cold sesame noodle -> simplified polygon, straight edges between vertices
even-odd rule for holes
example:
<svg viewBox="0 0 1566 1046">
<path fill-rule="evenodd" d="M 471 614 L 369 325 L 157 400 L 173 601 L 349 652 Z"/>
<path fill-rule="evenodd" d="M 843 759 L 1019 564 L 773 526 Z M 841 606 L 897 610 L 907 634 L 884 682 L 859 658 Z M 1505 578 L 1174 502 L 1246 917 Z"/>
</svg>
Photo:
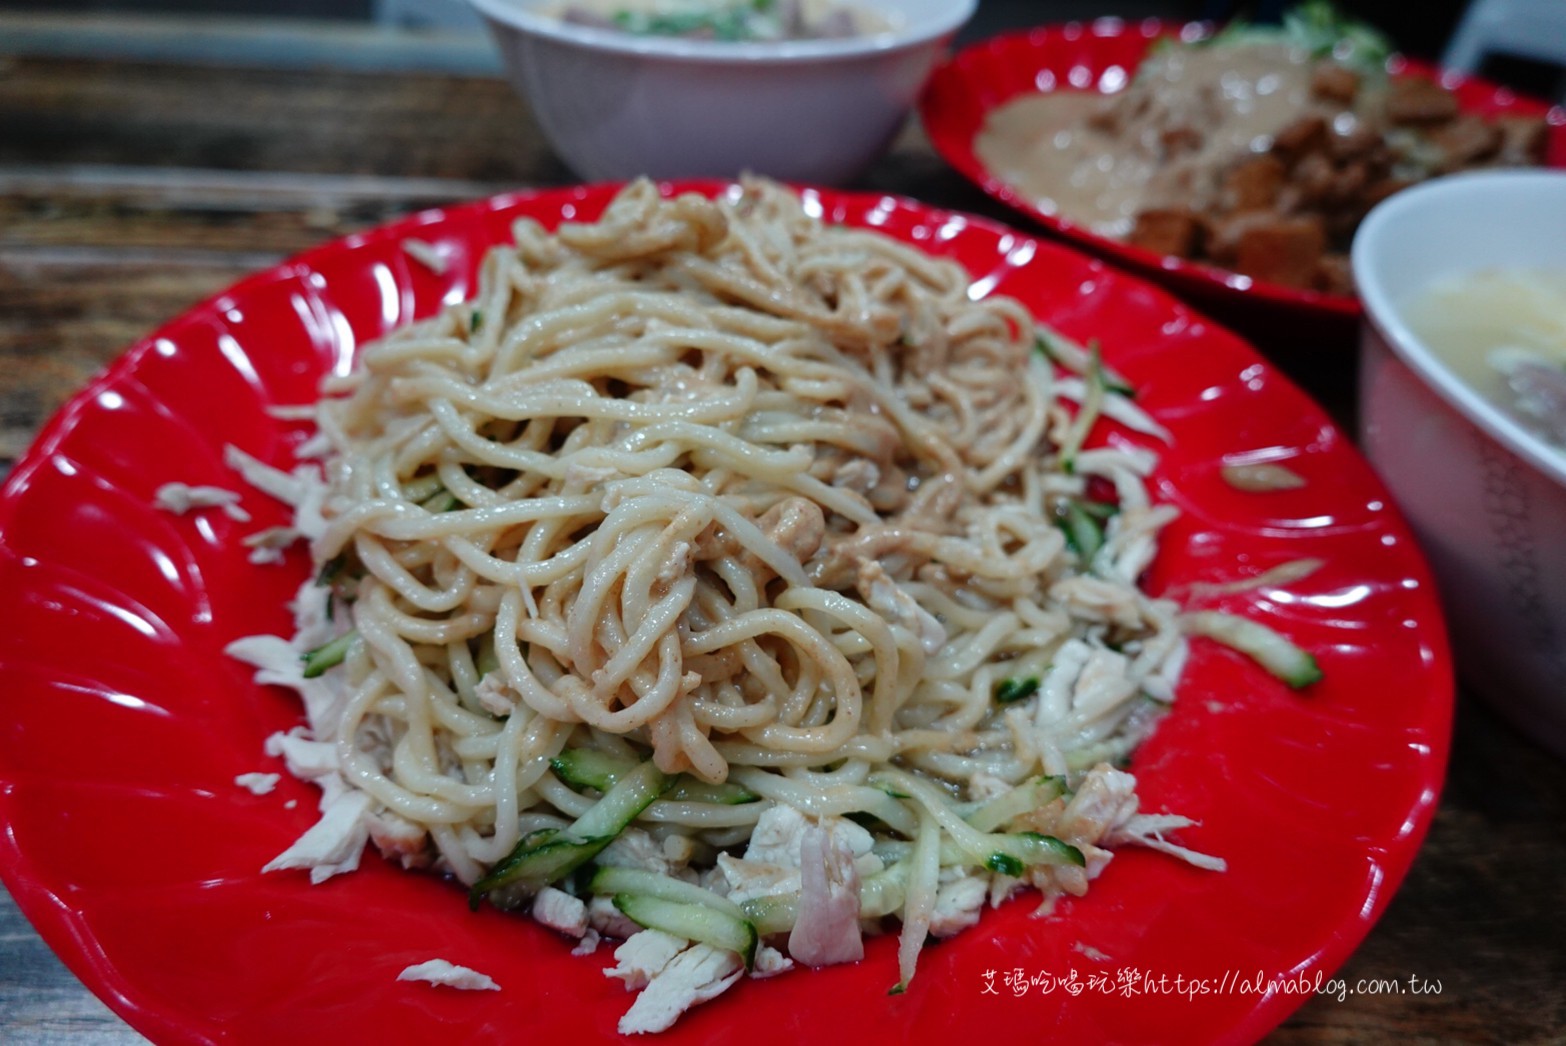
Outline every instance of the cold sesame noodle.
<svg viewBox="0 0 1566 1046">
<path fill-rule="evenodd" d="M 305 463 L 290 477 L 235 456 L 252 481 L 293 502 L 321 575 L 300 592 L 294 640 L 254 637 L 233 650 L 304 693 L 310 726 L 268 744 L 323 787 L 322 822 L 269 867 L 309 867 L 316 879 L 354 866 L 367 838 L 406 864 L 436 867 L 503 907 L 528 903 L 540 919 L 591 945 L 653 926 L 685 950 L 660 966 L 627 952 L 613 973 L 648 998 L 684 989 L 659 977 L 700 960 L 706 987 L 675 1007 L 634 1004 L 621 1030 L 654 1031 L 740 974 L 858 959 L 861 931 L 889 915 L 901 920 L 900 983 L 907 984 L 925 937 L 957 932 L 1021 885 L 1081 894 L 1120 842 L 1137 842 L 1218 867 L 1162 838 L 1184 818 L 1137 813 L 1133 778 L 1117 768 L 1172 698 L 1186 649 L 1174 605 L 1136 587 L 1174 510 L 1152 504 L 1144 485 L 1161 432 L 1092 353 L 1043 330 L 1016 300 L 974 296 L 967 272 L 874 231 L 823 224 L 788 189 L 755 180 L 720 198 L 664 197 L 645 180 L 625 187 L 599 221 L 546 229 L 527 218 L 483 261 L 477 297 L 369 345 L 350 376 L 329 381 L 317 415 L 324 492 Z M 1103 417 L 1144 435 L 1106 445 L 1086 438 Z"/>
</svg>

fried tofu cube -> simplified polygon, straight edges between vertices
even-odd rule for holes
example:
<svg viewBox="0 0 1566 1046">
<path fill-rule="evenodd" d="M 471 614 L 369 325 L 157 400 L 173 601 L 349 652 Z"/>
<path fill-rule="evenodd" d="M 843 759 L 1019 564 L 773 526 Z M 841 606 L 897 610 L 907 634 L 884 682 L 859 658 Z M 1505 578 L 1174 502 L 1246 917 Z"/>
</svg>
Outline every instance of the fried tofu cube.
<svg viewBox="0 0 1566 1046">
<path fill-rule="evenodd" d="M 1133 228 L 1127 239 L 1132 244 L 1160 254 L 1187 258 L 1192 257 L 1201 250 L 1204 230 L 1202 219 L 1191 210 L 1184 208 L 1147 209 L 1138 214 Z"/>
<path fill-rule="evenodd" d="M 1287 287 L 1308 288 L 1312 286 L 1326 246 L 1326 236 L 1321 219 L 1312 217 L 1291 217 L 1250 224 L 1240 235 L 1235 246 L 1235 270 L 1259 280 Z"/>
<path fill-rule="evenodd" d="M 1285 127 L 1275 135 L 1271 148 L 1273 155 L 1277 156 L 1284 164 L 1291 167 L 1307 154 L 1322 150 L 1326 145 L 1328 134 L 1328 126 L 1325 118 L 1318 114 L 1309 114 L 1298 119 Z"/>
<path fill-rule="evenodd" d="M 1307 206 L 1314 206 L 1325 200 L 1332 189 L 1337 172 L 1333 162 L 1324 153 L 1310 153 L 1301 159 L 1291 173 L 1291 185 L 1299 202 Z"/>
<path fill-rule="evenodd" d="M 1382 161 L 1386 159 L 1387 149 L 1383 137 L 1375 128 L 1361 123 L 1344 132 L 1330 135 L 1327 141 L 1327 151 L 1333 159 L 1341 162 L 1355 160 L 1367 160 Z"/>
<path fill-rule="evenodd" d="M 1246 159 L 1230 168 L 1223 178 L 1221 197 L 1229 211 L 1238 212 L 1271 208 L 1276 201 L 1287 172 L 1283 161 L 1272 154 L 1263 154 Z"/>
<path fill-rule="evenodd" d="M 1414 76 L 1393 78 L 1390 83 L 1386 103 L 1387 118 L 1394 124 L 1407 125 L 1428 125 L 1446 122 L 1457 116 L 1459 109 L 1456 96 L 1434 81 Z"/>
</svg>

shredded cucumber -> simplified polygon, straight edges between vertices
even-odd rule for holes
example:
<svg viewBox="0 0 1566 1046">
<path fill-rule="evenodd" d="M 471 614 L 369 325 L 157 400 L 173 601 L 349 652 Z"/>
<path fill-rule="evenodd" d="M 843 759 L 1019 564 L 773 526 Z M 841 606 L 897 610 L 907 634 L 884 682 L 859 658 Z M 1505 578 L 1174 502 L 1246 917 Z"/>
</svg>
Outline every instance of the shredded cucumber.
<svg viewBox="0 0 1566 1046">
<path fill-rule="evenodd" d="M 702 903 L 687 903 L 650 895 L 622 893 L 614 895 L 613 902 L 622 913 L 641 926 L 734 952 L 740 955 L 747 970 L 752 969 L 759 939 L 756 927 L 749 921 Z"/>
<path fill-rule="evenodd" d="M 1015 818 L 1039 808 L 1066 793 L 1066 778 L 1059 776 L 1041 776 L 1029 780 L 963 813 L 964 819 L 978 831 L 993 832 Z"/>
<path fill-rule="evenodd" d="M 573 787 L 606 791 L 625 773 L 636 765 L 632 761 L 593 749 L 578 748 L 565 750 L 551 762 L 551 768 L 561 780 Z M 663 798 L 672 801 L 735 805 L 759 801 L 759 795 L 734 782 L 711 783 L 683 774 L 677 776 Z"/>
<path fill-rule="evenodd" d="M 740 919 L 745 918 L 745 911 L 729 899 L 695 884 L 650 870 L 606 865 L 598 867 L 589 881 L 590 893 L 608 895 L 635 894 L 688 904 L 702 904 Z"/>
<path fill-rule="evenodd" d="M 1247 618 L 1216 611 L 1196 611 L 1181 615 L 1180 622 L 1187 634 L 1201 635 L 1216 640 L 1249 657 L 1291 688 L 1303 688 L 1321 680 L 1324 674 L 1313 656 L 1270 627 Z"/>
<path fill-rule="evenodd" d="M 303 674 L 304 678 L 315 678 L 344 660 L 352 644 L 358 637 L 357 630 L 350 630 L 325 644 L 305 653 L 302 657 L 304 663 Z"/>
<path fill-rule="evenodd" d="M 927 809 L 952 845 L 942 848 L 942 864 L 959 864 L 996 869 L 992 866 L 996 861 L 1009 867 L 1014 861 L 1025 867 L 1037 864 L 1085 864 L 1085 859 L 1079 850 L 1055 838 L 1034 833 L 997 833 L 981 831 L 962 817 L 952 802 L 937 786 L 905 772 L 888 769 L 871 775 L 871 783 L 884 780 L 907 792 Z"/>
<path fill-rule="evenodd" d="M 511 853 L 470 889 L 470 907 L 476 908 L 482 898 L 503 887 L 537 888 L 560 879 L 596 856 L 670 785 L 670 780 L 650 760 L 636 766 L 618 779 L 599 800 L 571 825 L 563 829 L 547 829 L 525 836 Z"/>
<path fill-rule="evenodd" d="M 996 684 L 994 690 L 994 700 L 999 704 L 1008 704 L 1027 699 L 1039 690 L 1040 680 L 1036 675 L 1027 677 L 1003 679 Z"/>
<path fill-rule="evenodd" d="M 1055 523 L 1065 536 L 1068 548 L 1075 553 L 1084 568 L 1090 565 L 1105 541 L 1105 526 L 1076 498 L 1064 498 L 1059 504 L 1056 514 Z"/>
<path fill-rule="evenodd" d="M 1077 412 L 1061 442 L 1059 456 L 1062 469 L 1069 474 L 1074 472 L 1076 457 L 1083 447 L 1089 434 L 1101 414 L 1107 389 L 1107 382 L 1098 346 L 1095 342 L 1090 345 L 1088 365 L 1084 375 L 1085 391 Z"/>
</svg>

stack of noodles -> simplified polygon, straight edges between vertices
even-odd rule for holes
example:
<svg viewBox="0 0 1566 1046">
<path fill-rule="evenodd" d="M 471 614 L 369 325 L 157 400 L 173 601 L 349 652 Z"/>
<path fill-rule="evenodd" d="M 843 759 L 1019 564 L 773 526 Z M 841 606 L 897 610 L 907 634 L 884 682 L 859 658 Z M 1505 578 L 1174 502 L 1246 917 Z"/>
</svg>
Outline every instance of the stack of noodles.
<svg viewBox="0 0 1566 1046">
<path fill-rule="evenodd" d="M 783 187 L 749 180 L 723 198 L 664 197 L 647 181 L 626 186 L 597 223 L 563 223 L 553 235 L 528 218 L 483 261 L 477 297 L 367 347 L 352 374 L 326 383 L 306 461 L 289 476 L 233 452 L 250 481 L 292 502 L 319 571 L 296 600 L 297 635 L 242 639 L 231 651 L 303 693 L 309 726 L 272 737 L 267 748 L 323 788 L 321 821 L 268 868 L 310 868 L 315 879 L 355 867 L 367 840 L 407 866 L 436 868 L 501 907 L 524 906 L 590 951 L 602 936 L 626 937 L 611 973 L 641 991 L 621 1030 L 654 1031 L 743 975 L 860 959 L 863 935 L 900 926 L 899 986 L 906 987 L 926 939 L 956 933 L 1020 888 L 1081 895 L 1121 843 L 1147 844 L 1209 868 L 1222 864 L 1165 839 L 1185 818 L 1138 812 L 1134 777 L 1118 768 L 1171 701 L 1186 651 L 1175 605 L 1137 589 L 1173 509 L 1152 504 L 1144 486 L 1162 430 L 1129 401 L 1095 354 L 1040 328 L 1016 300 L 975 296 L 962 269 L 873 231 L 824 224 Z M 1104 416 L 1149 437 L 1090 447 L 1088 433 Z"/>
</svg>

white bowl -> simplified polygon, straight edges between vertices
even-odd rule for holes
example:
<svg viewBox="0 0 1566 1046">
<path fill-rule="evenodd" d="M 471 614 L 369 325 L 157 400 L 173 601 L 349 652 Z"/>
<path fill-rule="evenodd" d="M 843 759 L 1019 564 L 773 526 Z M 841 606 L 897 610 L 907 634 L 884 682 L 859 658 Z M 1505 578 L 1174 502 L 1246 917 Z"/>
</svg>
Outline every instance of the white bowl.
<svg viewBox="0 0 1566 1046">
<path fill-rule="evenodd" d="M 855 6 L 881 15 L 891 26 L 885 31 L 849 38 L 767 43 L 699 41 L 634 35 L 565 23 L 547 12 L 560 8 L 562 0 L 470 0 L 490 26 L 514 86 L 531 107 L 550 144 L 578 176 L 591 181 L 635 178 L 732 177 L 747 171 L 784 180 L 830 184 L 845 182 L 865 168 L 893 139 L 952 35 L 973 13 L 977 0 L 854 0 Z"/>
<path fill-rule="evenodd" d="M 1460 676 L 1525 731 L 1556 752 L 1566 756 L 1566 453 L 1538 438 L 1459 379 L 1413 333 L 1404 317 L 1409 300 L 1436 281 L 1492 267 L 1566 267 L 1566 171 L 1495 171 L 1446 177 L 1405 190 L 1377 206 L 1362 224 L 1352 245 L 1352 265 L 1366 313 L 1362 339 L 1359 400 L 1361 444 L 1411 523 L 1430 559 L 1445 602 Z"/>
</svg>

